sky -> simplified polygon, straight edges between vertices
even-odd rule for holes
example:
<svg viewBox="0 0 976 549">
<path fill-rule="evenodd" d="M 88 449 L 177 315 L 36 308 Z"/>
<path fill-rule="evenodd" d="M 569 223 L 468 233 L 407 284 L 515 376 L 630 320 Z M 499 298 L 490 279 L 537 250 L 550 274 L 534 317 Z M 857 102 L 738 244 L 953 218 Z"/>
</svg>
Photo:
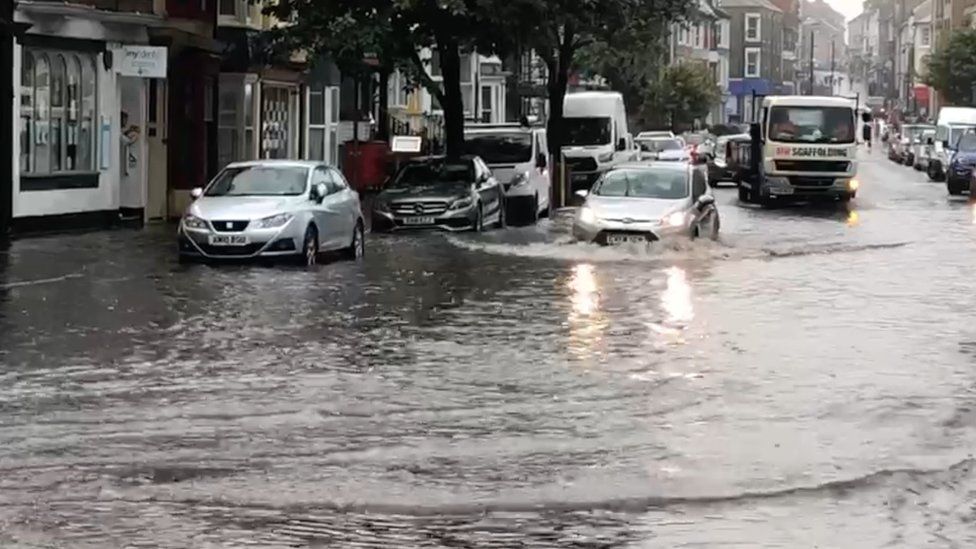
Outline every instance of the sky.
<svg viewBox="0 0 976 549">
<path fill-rule="evenodd" d="M 829 5 L 844 15 L 847 20 L 849 21 L 861 13 L 863 4 L 862 0 L 826 0 Z"/>
</svg>

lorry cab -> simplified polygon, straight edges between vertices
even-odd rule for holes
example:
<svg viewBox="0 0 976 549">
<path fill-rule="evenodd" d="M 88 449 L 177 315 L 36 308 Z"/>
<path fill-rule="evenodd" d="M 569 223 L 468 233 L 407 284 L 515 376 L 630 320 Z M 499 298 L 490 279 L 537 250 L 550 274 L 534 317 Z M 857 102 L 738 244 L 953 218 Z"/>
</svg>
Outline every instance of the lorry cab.
<svg viewBox="0 0 976 549">
<path fill-rule="evenodd" d="M 637 159 L 637 150 L 628 127 L 623 97 L 619 92 L 589 91 L 567 94 L 564 101 L 564 117 L 562 123 L 562 153 L 570 170 L 572 192 L 589 189 L 600 175 L 613 167 Z"/>
<path fill-rule="evenodd" d="M 752 131 L 760 137 L 760 144 L 752 146 L 759 154 L 759 158 L 753 161 L 754 169 L 750 177 L 743 179 L 739 194 L 743 201 L 766 203 L 774 199 L 797 198 L 807 200 L 820 198 L 845 202 L 855 197 L 858 185 L 856 177 L 857 132 L 862 118 L 858 117 L 855 101 L 840 97 L 816 96 L 770 96 L 763 99 L 760 119 Z"/>
<path fill-rule="evenodd" d="M 934 181 L 942 180 L 946 176 L 945 168 L 951 163 L 952 157 L 956 150 L 957 143 L 961 135 L 974 131 L 976 127 L 976 108 L 966 107 L 943 107 L 939 112 L 936 125 L 936 132 L 932 143 L 934 151 L 926 170 L 929 178 Z"/>
<path fill-rule="evenodd" d="M 465 153 L 479 156 L 489 167 L 495 177 L 502 185 L 505 191 L 509 218 L 531 223 L 535 222 L 541 214 L 548 213 L 551 181 L 549 170 L 550 162 L 545 127 L 539 125 L 517 124 L 470 124 L 465 126 Z"/>
</svg>

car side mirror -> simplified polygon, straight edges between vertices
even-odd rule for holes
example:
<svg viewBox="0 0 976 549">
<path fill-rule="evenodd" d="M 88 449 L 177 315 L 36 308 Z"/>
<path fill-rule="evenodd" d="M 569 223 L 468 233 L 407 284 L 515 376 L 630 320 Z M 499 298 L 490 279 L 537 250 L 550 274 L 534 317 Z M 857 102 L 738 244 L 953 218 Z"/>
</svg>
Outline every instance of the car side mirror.
<svg viewBox="0 0 976 549">
<path fill-rule="evenodd" d="M 312 186 L 309 193 L 309 199 L 317 203 L 321 203 L 326 195 L 327 191 L 325 184 L 319 183 Z"/>
<path fill-rule="evenodd" d="M 625 151 L 627 148 L 627 142 L 626 138 L 621 138 L 618 140 L 617 147 L 617 151 Z"/>
<path fill-rule="evenodd" d="M 546 168 L 548 163 L 546 153 L 538 153 L 536 161 L 536 167 L 540 169 Z"/>
<path fill-rule="evenodd" d="M 193 188 L 190 193 L 192 198 L 195 200 L 200 198 L 203 194 L 203 189 L 198 187 L 197 188 Z"/>
<path fill-rule="evenodd" d="M 588 197 L 590 191 L 586 190 L 577 190 L 574 194 L 579 197 L 584 199 Z"/>
</svg>

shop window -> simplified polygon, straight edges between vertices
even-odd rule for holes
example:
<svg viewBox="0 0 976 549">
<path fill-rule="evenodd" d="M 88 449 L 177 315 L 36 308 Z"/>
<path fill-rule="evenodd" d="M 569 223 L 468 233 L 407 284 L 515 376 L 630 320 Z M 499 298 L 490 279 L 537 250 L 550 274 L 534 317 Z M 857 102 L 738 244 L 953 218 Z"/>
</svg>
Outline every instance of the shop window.
<svg viewBox="0 0 976 549">
<path fill-rule="evenodd" d="M 94 124 L 96 105 L 96 71 L 93 57 L 83 53 L 42 51 L 24 48 L 20 95 L 20 169 L 24 175 L 41 175 L 72 172 L 90 172 L 95 170 L 94 161 L 95 140 Z"/>
</svg>

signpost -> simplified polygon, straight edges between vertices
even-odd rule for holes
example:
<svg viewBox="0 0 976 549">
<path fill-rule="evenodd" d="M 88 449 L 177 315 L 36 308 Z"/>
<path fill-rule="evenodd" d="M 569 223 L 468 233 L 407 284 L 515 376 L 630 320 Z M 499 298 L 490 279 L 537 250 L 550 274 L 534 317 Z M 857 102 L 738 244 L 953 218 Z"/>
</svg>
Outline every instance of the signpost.
<svg viewBox="0 0 976 549">
<path fill-rule="evenodd" d="M 117 71 L 119 75 L 124 76 L 151 78 L 167 78 L 167 64 L 168 56 L 166 47 L 127 45 L 123 45 L 117 51 L 119 58 Z"/>
</svg>

